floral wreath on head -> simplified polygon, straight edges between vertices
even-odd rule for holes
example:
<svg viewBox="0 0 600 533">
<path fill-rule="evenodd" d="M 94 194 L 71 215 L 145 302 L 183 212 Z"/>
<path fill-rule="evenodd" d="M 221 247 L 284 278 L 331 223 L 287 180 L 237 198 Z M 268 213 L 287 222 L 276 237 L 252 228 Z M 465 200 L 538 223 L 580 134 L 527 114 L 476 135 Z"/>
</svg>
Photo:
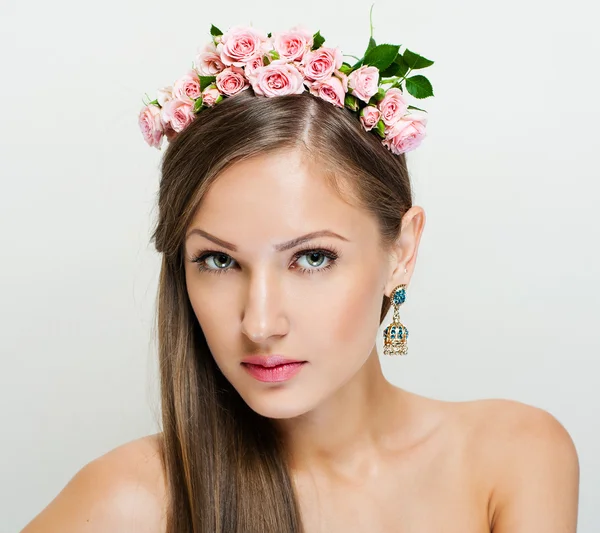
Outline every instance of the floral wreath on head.
<svg viewBox="0 0 600 533">
<path fill-rule="evenodd" d="M 409 76 L 411 71 L 431 66 L 433 62 L 407 49 L 400 53 L 400 45 L 376 44 L 371 23 L 371 36 L 365 54 L 353 65 L 343 61 L 341 49 L 324 47 L 325 40 L 319 31 L 313 34 L 299 25 L 286 32 L 266 34 L 251 26 L 234 26 L 224 33 L 212 24 L 210 31 L 213 39 L 198 52 L 191 69 L 171 86 L 159 89 L 156 100 L 147 102 L 139 113 L 138 122 L 144 138 L 149 145 L 160 149 L 164 136 L 170 141 L 194 120 L 198 113 L 251 87 L 256 95 L 270 97 L 297 94 L 307 91 L 338 107 L 350 109 L 358 117 L 365 131 L 374 131 L 380 136 L 383 145 L 396 155 L 415 149 L 425 136 L 427 120 L 426 111 L 408 104 L 405 91 L 417 99 L 433 96 L 433 87 L 424 75 Z"/>
</svg>

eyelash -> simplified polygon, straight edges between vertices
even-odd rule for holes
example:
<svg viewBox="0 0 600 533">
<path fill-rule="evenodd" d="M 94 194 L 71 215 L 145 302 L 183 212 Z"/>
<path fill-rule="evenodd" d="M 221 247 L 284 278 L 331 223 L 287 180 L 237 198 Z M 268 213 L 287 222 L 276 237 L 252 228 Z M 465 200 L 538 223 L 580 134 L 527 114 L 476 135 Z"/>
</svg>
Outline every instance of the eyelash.
<svg viewBox="0 0 600 533">
<path fill-rule="evenodd" d="M 340 256 L 340 251 L 333 247 L 322 246 L 317 248 L 306 248 L 299 250 L 294 254 L 293 259 L 294 264 L 300 258 L 311 253 L 316 253 L 321 254 L 329 259 L 329 263 L 324 267 L 318 267 L 310 269 L 299 267 L 299 271 L 303 274 L 307 274 L 311 275 L 318 272 L 323 272 L 329 270 L 336 265 L 336 261 Z M 207 268 L 202 264 L 205 259 L 214 255 L 222 255 L 228 257 L 232 257 L 223 252 L 215 250 L 205 250 L 192 257 L 190 261 L 196 264 L 197 269 L 201 272 L 207 272 L 219 275 L 226 273 L 232 269 L 232 267 L 222 268 Z"/>
</svg>

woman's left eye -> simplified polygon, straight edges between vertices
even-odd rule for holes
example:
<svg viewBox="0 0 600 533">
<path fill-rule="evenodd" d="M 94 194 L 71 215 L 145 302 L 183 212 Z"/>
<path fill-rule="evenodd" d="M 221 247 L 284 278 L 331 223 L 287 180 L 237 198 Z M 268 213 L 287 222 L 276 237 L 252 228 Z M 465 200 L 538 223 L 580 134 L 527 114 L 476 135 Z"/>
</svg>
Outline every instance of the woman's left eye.
<svg viewBox="0 0 600 533">
<path fill-rule="evenodd" d="M 298 264 L 301 272 L 310 274 L 326 270 L 334 266 L 339 256 L 337 252 L 333 250 L 323 249 L 311 249 L 298 251 L 293 258 L 293 264 Z M 229 255 L 222 252 L 209 251 L 191 259 L 192 262 L 197 264 L 198 270 L 219 274 L 228 272 L 232 270 L 231 263 L 236 263 Z M 302 265 L 300 260 L 306 258 L 306 262 Z M 212 263 L 216 267 L 208 266 Z"/>
<path fill-rule="evenodd" d="M 306 263 L 308 266 L 308 268 L 301 266 L 301 269 L 306 270 L 311 270 L 322 266 L 324 262 L 328 260 L 332 262 L 333 258 L 327 255 L 322 251 L 315 250 L 308 253 L 303 253 L 298 259 L 306 258 Z"/>
</svg>

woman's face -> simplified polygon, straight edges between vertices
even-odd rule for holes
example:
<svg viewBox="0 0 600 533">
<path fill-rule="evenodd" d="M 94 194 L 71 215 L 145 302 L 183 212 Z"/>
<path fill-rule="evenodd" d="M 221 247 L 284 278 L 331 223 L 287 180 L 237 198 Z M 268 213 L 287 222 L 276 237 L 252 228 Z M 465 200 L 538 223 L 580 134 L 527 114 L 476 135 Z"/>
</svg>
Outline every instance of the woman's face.
<svg viewBox="0 0 600 533">
<path fill-rule="evenodd" d="M 185 264 L 187 288 L 192 306 L 217 365 L 249 406 L 261 415 L 272 418 L 290 418 L 310 411 L 352 378 L 366 361 L 374 348 L 385 285 L 392 266 L 389 257 L 380 247 L 377 221 L 363 209 L 350 205 L 332 190 L 306 155 L 298 151 L 288 151 L 256 157 L 235 164 L 221 174 L 206 194 L 188 230 L 185 246 Z M 275 355 L 305 362 L 293 376 L 282 381 L 262 381 L 250 373 L 242 361 L 249 355 Z M 289 242 L 315 232 L 324 233 L 295 244 Z"/>
</svg>

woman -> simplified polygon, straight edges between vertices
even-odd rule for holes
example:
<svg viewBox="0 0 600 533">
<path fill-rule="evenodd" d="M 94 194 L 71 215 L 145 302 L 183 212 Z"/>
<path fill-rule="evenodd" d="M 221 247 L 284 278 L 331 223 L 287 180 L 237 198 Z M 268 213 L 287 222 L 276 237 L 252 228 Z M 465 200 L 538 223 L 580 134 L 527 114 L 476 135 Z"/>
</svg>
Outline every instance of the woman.
<svg viewBox="0 0 600 533">
<path fill-rule="evenodd" d="M 394 153 L 351 112 L 307 91 L 264 99 L 245 89 L 206 110 L 174 135 L 163 161 L 159 198 L 159 221 L 152 238 L 163 257 L 158 300 L 159 347 L 164 431 L 120 446 L 85 466 L 23 532 L 266 533 L 438 532 L 459 533 L 564 533 L 576 531 L 579 470 L 576 451 L 566 429 L 546 411 L 506 399 L 451 403 L 427 398 L 396 387 L 383 378 L 375 338 L 396 294 L 410 283 L 425 222 L 424 209 L 414 206 L 404 153 Z"/>
</svg>

